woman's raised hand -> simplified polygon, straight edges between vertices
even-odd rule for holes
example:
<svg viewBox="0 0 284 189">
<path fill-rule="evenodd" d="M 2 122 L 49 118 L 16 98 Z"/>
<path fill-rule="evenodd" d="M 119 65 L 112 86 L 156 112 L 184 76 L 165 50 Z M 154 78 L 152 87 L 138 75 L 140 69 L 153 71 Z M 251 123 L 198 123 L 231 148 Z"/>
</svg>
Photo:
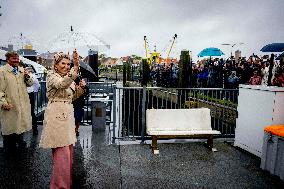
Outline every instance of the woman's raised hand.
<svg viewBox="0 0 284 189">
<path fill-rule="evenodd" d="M 74 67 L 74 71 L 78 73 L 79 67 L 79 56 L 77 51 L 76 48 L 73 52 L 73 57 L 72 55 L 73 59 Z"/>
</svg>

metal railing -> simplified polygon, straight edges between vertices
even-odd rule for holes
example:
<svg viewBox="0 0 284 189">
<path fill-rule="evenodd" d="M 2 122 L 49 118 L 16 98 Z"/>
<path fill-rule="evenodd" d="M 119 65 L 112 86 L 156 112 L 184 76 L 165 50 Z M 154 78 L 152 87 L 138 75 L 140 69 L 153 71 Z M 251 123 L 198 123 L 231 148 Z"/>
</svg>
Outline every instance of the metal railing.
<svg viewBox="0 0 284 189">
<path fill-rule="evenodd" d="M 115 121 L 116 128 L 113 134 L 114 139 L 134 140 L 139 139 L 143 140 L 148 137 L 146 133 L 145 117 L 146 109 L 175 109 L 198 108 L 205 107 L 211 109 L 211 122 L 212 128 L 221 131 L 221 137 L 234 137 L 235 133 L 236 120 L 237 116 L 237 109 L 238 89 L 206 88 L 169 88 L 147 87 L 117 87 L 115 93 L 116 99 L 115 103 L 116 109 L 116 116 Z"/>
<path fill-rule="evenodd" d="M 112 121 L 112 114 L 113 96 L 114 88 L 116 84 L 113 82 L 88 82 L 87 85 L 89 88 L 89 94 L 85 99 L 84 113 L 82 123 L 88 124 L 91 125 L 92 123 L 92 115 L 91 102 L 96 100 L 97 101 L 102 101 L 106 103 L 106 109 L 107 123 L 111 123 Z"/>
<path fill-rule="evenodd" d="M 40 81 L 39 84 L 40 84 L 40 88 L 39 88 L 38 92 L 35 93 L 35 113 L 38 122 L 42 123 L 43 119 L 43 114 L 48 101 L 46 94 L 47 90 L 46 89 L 46 81 Z"/>
<path fill-rule="evenodd" d="M 114 88 L 115 84 L 115 82 L 88 82 L 87 84 L 90 90 L 90 94 L 93 93 L 93 94 L 97 94 L 112 95 L 113 93 Z"/>
<path fill-rule="evenodd" d="M 237 116 L 237 109 L 238 89 L 206 88 L 171 88 L 149 87 L 116 87 L 116 83 L 89 82 L 90 94 L 85 99 L 84 113 L 82 123 L 90 125 L 92 124 L 92 114 L 91 101 L 103 99 L 106 104 L 107 122 L 110 126 L 112 122 L 113 127 L 109 128 L 112 134 L 113 143 L 115 139 L 132 140 L 140 139 L 143 140 L 148 137 L 146 133 L 146 127 L 145 120 L 146 109 L 181 109 L 206 107 L 211 110 L 211 121 L 212 129 L 218 130 L 222 133 L 220 137 L 234 137 L 235 133 L 236 120 Z M 43 113 L 47 104 L 48 99 L 46 97 L 46 83 L 41 81 L 41 87 L 36 96 L 36 109 L 35 111 L 39 122 L 43 122 Z"/>
<path fill-rule="evenodd" d="M 81 123 L 88 125 L 92 125 L 92 115 L 91 102 L 95 100 L 99 100 L 103 98 L 109 98 L 106 100 L 102 100 L 107 103 L 106 104 L 107 110 L 106 108 L 107 116 L 107 123 L 111 123 L 112 121 L 112 116 L 113 110 L 112 112 L 113 99 L 112 101 L 115 83 L 113 82 L 88 82 L 87 85 L 89 88 L 89 95 L 85 97 L 85 102 L 83 118 Z M 37 117 L 37 120 L 41 125 L 44 118 L 44 114 L 45 108 L 47 105 L 48 99 L 46 95 L 47 90 L 46 89 L 46 81 L 40 81 L 40 86 L 39 90 L 36 94 L 35 103 L 35 113 Z"/>
</svg>

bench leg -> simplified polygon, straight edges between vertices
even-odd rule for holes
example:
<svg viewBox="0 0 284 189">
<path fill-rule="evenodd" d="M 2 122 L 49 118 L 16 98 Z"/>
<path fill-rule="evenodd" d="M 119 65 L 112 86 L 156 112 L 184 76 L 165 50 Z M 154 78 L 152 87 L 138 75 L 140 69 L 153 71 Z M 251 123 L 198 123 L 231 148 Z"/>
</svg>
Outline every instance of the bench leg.
<svg viewBox="0 0 284 189">
<path fill-rule="evenodd" d="M 152 146 L 151 144 L 152 152 L 155 154 L 159 154 L 159 152 L 157 142 L 157 136 L 152 136 Z"/>
<path fill-rule="evenodd" d="M 208 137 L 207 144 L 208 148 L 212 150 L 210 151 L 212 151 L 214 152 L 218 150 L 215 148 L 213 148 L 213 135 L 211 135 Z"/>
<path fill-rule="evenodd" d="M 208 137 L 207 144 L 210 149 L 212 149 L 213 145 L 213 136 L 212 135 Z"/>
</svg>

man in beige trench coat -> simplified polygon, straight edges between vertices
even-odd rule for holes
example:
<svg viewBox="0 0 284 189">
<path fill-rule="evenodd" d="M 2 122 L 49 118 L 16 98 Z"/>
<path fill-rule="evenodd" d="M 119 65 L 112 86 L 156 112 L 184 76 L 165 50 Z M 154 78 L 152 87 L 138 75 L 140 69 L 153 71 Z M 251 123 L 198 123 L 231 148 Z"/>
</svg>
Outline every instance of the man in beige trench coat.
<svg viewBox="0 0 284 189">
<path fill-rule="evenodd" d="M 27 86 L 31 86 L 33 83 L 32 77 L 29 76 L 27 71 L 25 71 L 23 67 L 19 67 L 19 55 L 15 52 L 9 52 L 5 54 L 8 64 L 0 68 L 0 111 L 1 133 L 3 137 L 3 144 L 5 150 L 13 150 L 17 147 L 22 148 L 26 146 L 26 143 L 23 139 L 23 133 L 32 129 L 32 125 L 31 112 L 31 108 L 27 91 Z"/>
</svg>

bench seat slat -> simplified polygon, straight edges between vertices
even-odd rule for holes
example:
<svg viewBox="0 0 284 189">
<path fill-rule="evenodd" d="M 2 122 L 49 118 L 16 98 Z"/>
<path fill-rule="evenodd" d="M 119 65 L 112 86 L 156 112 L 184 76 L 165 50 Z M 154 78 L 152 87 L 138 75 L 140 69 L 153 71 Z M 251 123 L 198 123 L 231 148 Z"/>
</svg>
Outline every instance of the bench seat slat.
<svg viewBox="0 0 284 189">
<path fill-rule="evenodd" d="M 148 135 L 193 135 L 208 134 L 212 134 L 217 135 L 221 134 L 220 131 L 214 130 L 195 130 L 191 131 L 147 131 Z"/>
</svg>

